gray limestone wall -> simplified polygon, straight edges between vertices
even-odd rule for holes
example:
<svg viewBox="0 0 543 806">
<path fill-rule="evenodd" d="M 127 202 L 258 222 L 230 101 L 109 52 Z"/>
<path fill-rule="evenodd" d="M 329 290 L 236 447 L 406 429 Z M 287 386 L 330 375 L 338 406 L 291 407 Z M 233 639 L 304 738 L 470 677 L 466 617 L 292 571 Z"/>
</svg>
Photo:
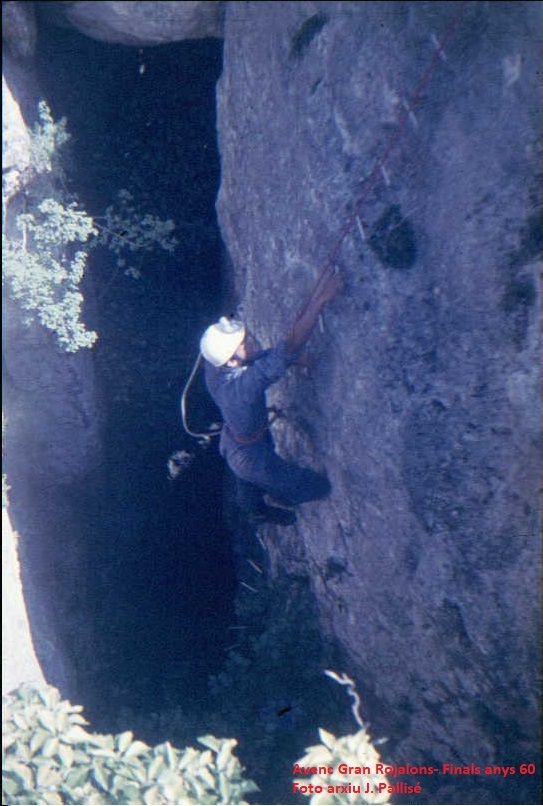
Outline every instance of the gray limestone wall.
<svg viewBox="0 0 543 806">
<path fill-rule="evenodd" d="M 57 685 L 68 684 L 73 674 L 59 634 L 58 602 L 71 598 L 69 580 L 79 577 L 87 561 L 85 545 L 71 538 L 70 528 L 77 505 L 72 502 L 74 494 L 98 468 L 101 461 L 101 437 L 92 358 L 86 351 L 70 355 L 59 350 L 52 335 L 36 322 L 29 326 L 7 291 L 2 304 L 3 413 L 6 425 L 3 441 L 3 465 L 9 487 L 10 516 L 3 512 L 3 538 L 7 560 L 2 571 L 6 594 L 3 611 L 3 690 L 9 690 L 21 682 L 38 681 L 44 676 Z M 31 175 L 31 135 L 40 93 L 33 61 L 37 27 L 31 4 L 7 3 L 3 6 L 4 39 L 3 70 L 3 234 L 20 236 L 15 229 L 15 218 L 24 208 L 26 187 Z M 86 617 L 81 612 L 74 623 L 85 628 Z M 43 176 L 44 187 L 53 190 L 53 179 Z M 43 595 L 43 587 L 55 590 L 59 597 Z M 37 666 L 34 646 L 42 667 Z M 17 540 L 11 525 L 20 534 Z"/>
<path fill-rule="evenodd" d="M 395 762 L 499 763 L 533 756 L 537 723 L 540 443 L 540 119 L 540 7 L 534 3 L 368 3 L 362 2 L 232 3 L 226 12 L 224 66 L 218 96 L 222 181 L 218 207 L 223 236 L 233 262 L 240 312 L 266 347 L 283 336 L 333 251 L 346 288 L 325 313 L 311 344 L 314 366 L 308 371 L 298 367 L 271 397 L 288 415 L 273 428 L 282 455 L 329 471 L 334 490 L 328 502 L 304 506 L 297 526 L 282 532 L 272 548 L 277 570 L 310 574 L 326 633 L 341 640 L 363 692 L 377 707 L 365 716 L 385 727 Z M 446 35 L 444 51 L 435 50 Z"/>
<path fill-rule="evenodd" d="M 186 0 L 182 2 L 166 0 L 155 2 L 147 0 L 129 0 L 122 2 L 103 0 L 98 4 L 89 0 L 65 1 L 47 2 L 46 14 L 62 25 L 75 28 L 88 36 L 102 41 L 140 47 L 158 45 L 170 42 L 207 37 L 221 38 L 222 34 L 222 19 L 225 3 L 214 0 Z"/>
</svg>

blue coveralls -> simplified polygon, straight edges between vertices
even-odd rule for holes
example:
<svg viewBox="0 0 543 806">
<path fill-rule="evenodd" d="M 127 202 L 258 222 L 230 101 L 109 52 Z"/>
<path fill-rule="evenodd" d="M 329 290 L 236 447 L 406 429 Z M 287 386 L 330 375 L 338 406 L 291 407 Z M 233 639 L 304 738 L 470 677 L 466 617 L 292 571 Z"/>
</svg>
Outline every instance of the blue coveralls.
<svg viewBox="0 0 543 806">
<path fill-rule="evenodd" d="M 272 435 L 267 425 L 268 417 L 265 392 L 268 387 L 280 379 L 298 356 L 287 353 L 284 341 L 276 346 L 262 352 L 242 367 L 215 367 L 206 361 L 205 374 L 208 390 L 221 412 L 224 423 L 220 440 L 220 452 L 237 478 L 238 502 L 245 511 L 252 513 L 262 512 L 265 507 L 264 493 L 268 493 L 279 502 L 290 506 L 325 497 L 330 492 L 330 484 L 326 476 L 283 460 L 275 451 Z"/>
</svg>

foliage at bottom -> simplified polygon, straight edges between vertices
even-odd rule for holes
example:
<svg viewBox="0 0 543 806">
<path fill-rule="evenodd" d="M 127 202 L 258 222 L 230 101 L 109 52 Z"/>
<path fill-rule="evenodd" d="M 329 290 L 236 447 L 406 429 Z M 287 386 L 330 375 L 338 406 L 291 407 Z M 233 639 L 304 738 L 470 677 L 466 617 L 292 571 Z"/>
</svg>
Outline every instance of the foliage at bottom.
<svg viewBox="0 0 543 806">
<path fill-rule="evenodd" d="M 205 736 L 198 739 L 205 751 L 190 747 L 180 750 L 167 743 L 152 747 L 134 738 L 132 732 L 128 731 L 115 736 L 90 733 L 83 727 L 88 724 L 81 714 L 82 708 L 62 700 L 58 691 L 52 687 L 40 688 L 21 686 L 3 701 L 3 755 L 2 802 L 6 804 L 172 804 L 213 804 L 220 803 L 245 804 L 244 795 L 259 790 L 254 782 L 243 777 L 244 770 L 233 752 L 238 741 Z"/>
</svg>

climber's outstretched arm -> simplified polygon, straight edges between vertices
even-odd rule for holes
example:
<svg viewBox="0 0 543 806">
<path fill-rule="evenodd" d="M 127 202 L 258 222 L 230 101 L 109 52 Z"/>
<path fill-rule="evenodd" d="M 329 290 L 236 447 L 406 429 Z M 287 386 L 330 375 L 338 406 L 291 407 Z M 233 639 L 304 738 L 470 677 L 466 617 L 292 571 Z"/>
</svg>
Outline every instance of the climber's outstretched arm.
<svg viewBox="0 0 543 806">
<path fill-rule="evenodd" d="M 318 283 L 318 292 L 312 294 L 295 323 L 286 341 L 286 348 L 288 353 L 295 353 L 302 349 L 307 342 L 316 325 L 319 316 L 324 306 L 333 299 L 343 286 L 343 280 L 339 274 L 329 270 L 328 275 Z"/>
</svg>

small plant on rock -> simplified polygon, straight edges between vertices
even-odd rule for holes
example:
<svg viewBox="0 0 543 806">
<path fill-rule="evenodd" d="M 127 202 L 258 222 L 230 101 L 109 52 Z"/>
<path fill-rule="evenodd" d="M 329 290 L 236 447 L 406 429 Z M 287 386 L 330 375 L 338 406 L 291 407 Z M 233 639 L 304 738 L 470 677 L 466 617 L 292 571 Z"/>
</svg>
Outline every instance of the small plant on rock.
<svg viewBox="0 0 543 806">
<path fill-rule="evenodd" d="M 38 115 L 39 121 L 34 127 L 31 137 L 32 142 L 31 161 L 31 167 L 38 174 L 50 172 L 57 168 L 58 151 L 70 138 L 66 127 L 67 123 L 66 118 L 62 118 L 58 121 L 54 121 L 51 111 L 46 101 L 42 99 L 38 104 Z"/>
</svg>

